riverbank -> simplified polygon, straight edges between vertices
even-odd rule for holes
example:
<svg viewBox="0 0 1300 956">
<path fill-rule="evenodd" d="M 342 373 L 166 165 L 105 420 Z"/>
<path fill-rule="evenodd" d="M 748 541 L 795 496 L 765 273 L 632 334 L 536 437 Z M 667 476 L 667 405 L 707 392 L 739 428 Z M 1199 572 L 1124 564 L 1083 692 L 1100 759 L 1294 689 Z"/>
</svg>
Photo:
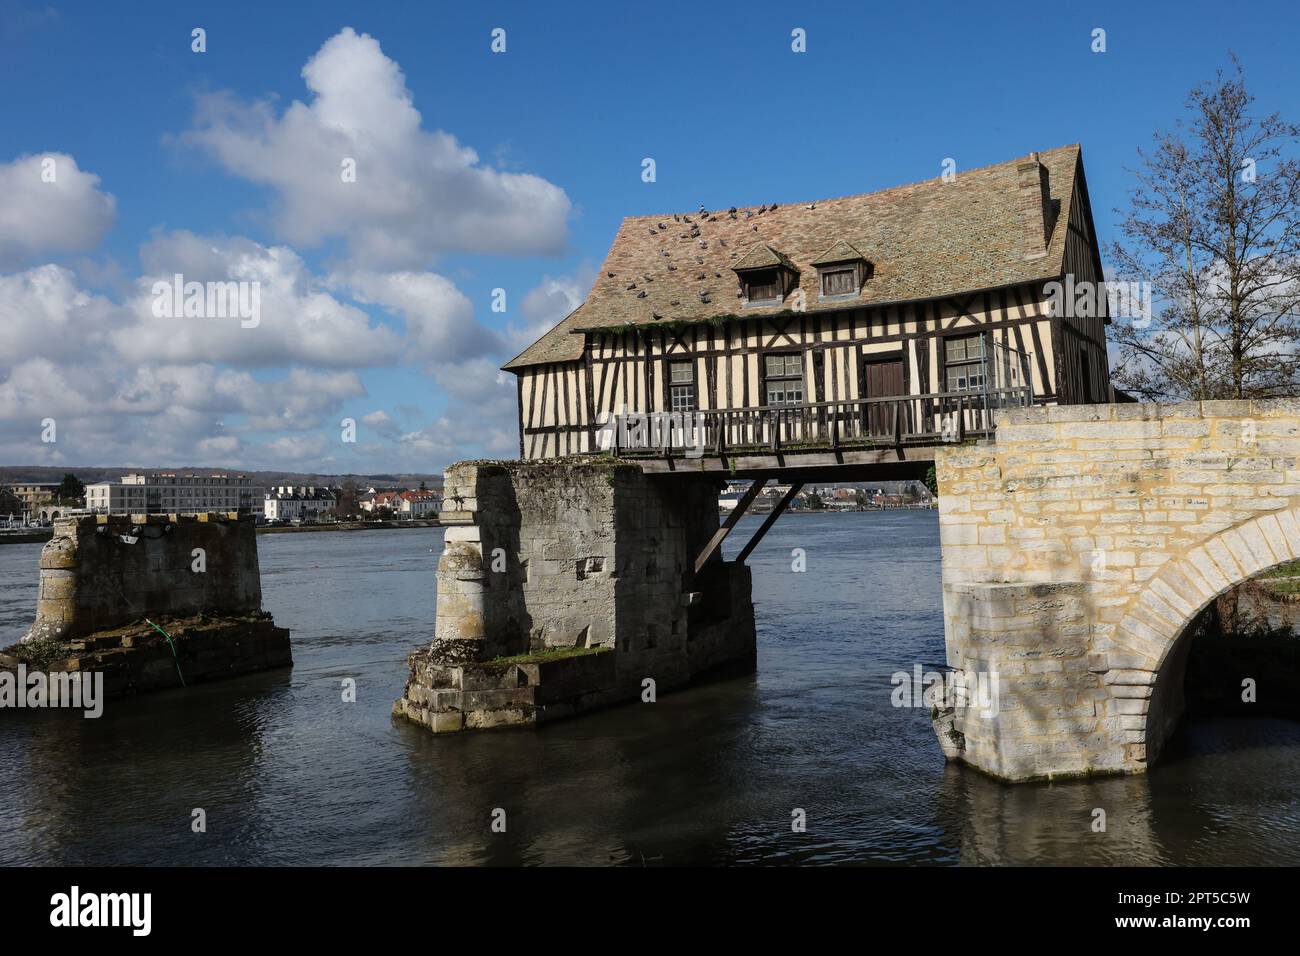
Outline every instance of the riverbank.
<svg viewBox="0 0 1300 956">
<path fill-rule="evenodd" d="M 257 534 L 267 534 L 378 530 L 396 530 L 416 528 L 438 528 L 441 524 L 435 519 L 416 519 L 411 521 L 393 522 L 347 522 L 293 526 L 258 526 L 256 530 Z M 53 538 L 53 528 L 9 533 L 0 533 L 0 545 L 15 544 L 44 543 Z"/>
<path fill-rule="evenodd" d="M 51 539 L 53 535 L 53 529 L 32 529 L 34 530 L 9 533 L 0 533 L 0 545 L 7 544 L 20 544 L 45 542 Z"/>
<path fill-rule="evenodd" d="M 301 533 L 314 532 L 380 530 L 398 530 L 414 528 L 435 528 L 441 525 L 436 519 L 416 519 L 411 521 L 391 522 L 345 522 L 294 526 L 290 525 L 280 526 L 258 526 L 255 531 L 259 534 Z"/>
</svg>

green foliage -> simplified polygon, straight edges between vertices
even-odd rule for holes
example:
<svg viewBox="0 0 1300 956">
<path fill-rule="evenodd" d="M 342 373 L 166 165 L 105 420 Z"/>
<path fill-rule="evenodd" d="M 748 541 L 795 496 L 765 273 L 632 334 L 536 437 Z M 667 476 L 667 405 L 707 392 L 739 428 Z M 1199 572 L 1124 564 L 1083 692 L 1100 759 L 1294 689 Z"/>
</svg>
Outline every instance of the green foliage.
<svg viewBox="0 0 1300 956">
<path fill-rule="evenodd" d="M 60 503 L 83 503 L 85 494 L 85 485 L 72 473 L 65 473 L 55 494 L 56 501 Z"/>
</svg>

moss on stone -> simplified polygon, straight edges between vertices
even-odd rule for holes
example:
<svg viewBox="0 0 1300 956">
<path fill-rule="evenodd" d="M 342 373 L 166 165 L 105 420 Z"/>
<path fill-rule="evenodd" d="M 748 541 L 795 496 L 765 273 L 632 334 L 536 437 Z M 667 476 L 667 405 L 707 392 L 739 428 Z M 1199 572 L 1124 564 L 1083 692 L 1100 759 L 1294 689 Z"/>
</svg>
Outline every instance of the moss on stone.
<svg viewBox="0 0 1300 956">
<path fill-rule="evenodd" d="M 547 662 L 557 660 L 606 652 L 611 649 L 601 646 L 596 647 L 572 647 L 550 648 L 512 656 L 493 658 L 483 663 L 490 665 L 514 665 Z"/>
<path fill-rule="evenodd" d="M 1 653 L 14 657 L 31 668 L 44 671 L 49 669 L 52 664 L 67 659 L 69 652 L 65 646 L 54 640 L 37 640 L 24 644 L 17 644 L 5 649 Z"/>
</svg>

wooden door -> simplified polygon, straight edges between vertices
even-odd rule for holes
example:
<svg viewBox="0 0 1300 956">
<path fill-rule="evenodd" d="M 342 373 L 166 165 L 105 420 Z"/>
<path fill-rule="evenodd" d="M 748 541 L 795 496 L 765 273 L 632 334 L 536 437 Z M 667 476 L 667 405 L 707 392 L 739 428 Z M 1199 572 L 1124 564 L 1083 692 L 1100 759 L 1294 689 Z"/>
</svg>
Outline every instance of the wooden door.
<svg viewBox="0 0 1300 956">
<path fill-rule="evenodd" d="M 882 358 L 864 357 L 864 372 L 865 398 L 870 399 L 905 395 L 902 355 L 895 355 Z M 894 415 L 897 406 L 900 415 L 906 416 L 906 407 L 898 407 L 894 402 L 867 405 L 866 425 L 869 437 L 883 437 L 892 436 L 894 429 Z M 905 416 L 902 431 L 907 432 Z"/>
</svg>

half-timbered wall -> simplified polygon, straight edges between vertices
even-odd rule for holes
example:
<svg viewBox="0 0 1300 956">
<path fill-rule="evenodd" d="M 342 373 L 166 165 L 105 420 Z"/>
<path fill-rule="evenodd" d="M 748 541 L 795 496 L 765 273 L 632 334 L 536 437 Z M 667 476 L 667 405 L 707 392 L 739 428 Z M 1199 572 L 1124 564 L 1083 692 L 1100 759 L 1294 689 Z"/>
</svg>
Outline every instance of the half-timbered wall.
<svg viewBox="0 0 1300 956">
<path fill-rule="evenodd" d="M 1061 404 L 1106 403 L 1113 399 L 1110 378 L 1105 333 L 1106 299 L 1103 293 L 1095 297 L 1096 311 L 1084 315 L 1076 308 L 1067 309 L 1059 326 L 1060 343 L 1059 348 L 1060 362 L 1057 373 Z M 1064 260 L 1064 285 L 1079 288 L 1084 282 L 1101 291 L 1104 278 L 1096 252 L 1086 188 L 1081 177 L 1076 182 L 1069 220 Z"/>
<path fill-rule="evenodd" d="M 763 355 L 775 352 L 801 353 L 805 403 L 864 398 L 863 359 L 899 356 L 903 362 L 904 395 L 945 392 L 945 339 L 984 331 L 990 341 L 1024 354 L 1016 384 L 1030 384 L 1036 403 L 1083 402 L 1083 387 L 1076 382 L 1067 394 L 1058 390 L 1059 375 L 1073 376 L 1083 367 L 1077 356 L 1085 345 L 1095 354 L 1092 401 L 1106 400 L 1109 374 L 1103 349 L 1087 343 L 1089 336 L 1105 342 L 1099 321 L 1066 329 L 1049 317 L 1042 287 L 1020 286 L 941 300 L 823 313 L 802 313 L 751 320 L 742 318 L 685 325 L 641 326 L 588 334 L 582 360 L 527 367 L 519 374 L 522 458 L 548 458 L 596 450 L 594 429 L 613 413 L 671 411 L 668 362 L 693 361 L 696 406 L 701 410 L 762 406 L 765 391 Z"/>
</svg>

